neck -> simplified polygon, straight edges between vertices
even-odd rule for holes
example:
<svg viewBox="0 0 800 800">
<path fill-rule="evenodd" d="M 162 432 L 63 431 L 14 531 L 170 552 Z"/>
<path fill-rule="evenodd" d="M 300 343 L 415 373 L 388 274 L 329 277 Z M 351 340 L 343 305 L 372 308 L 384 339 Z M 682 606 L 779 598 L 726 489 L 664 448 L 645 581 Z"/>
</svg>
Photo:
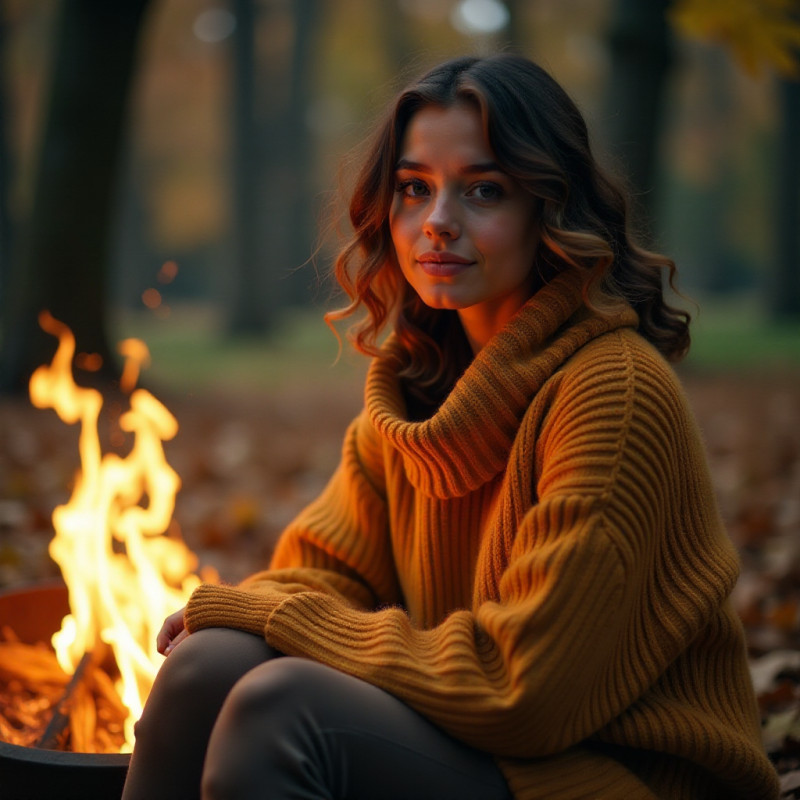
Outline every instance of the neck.
<svg viewBox="0 0 800 800">
<path fill-rule="evenodd" d="M 459 318 L 474 355 L 478 354 L 483 347 L 498 333 L 541 287 L 535 270 L 531 270 L 528 280 L 514 290 L 495 299 L 491 299 L 457 311 Z"/>
<path fill-rule="evenodd" d="M 506 302 L 488 309 L 483 305 L 460 309 L 458 313 L 465 334 L 474 355 L 478 354 L 494 335 L 502 329 L 524 304 L 524 299 L 514 298 L 514 302 Z"/>
</svg>

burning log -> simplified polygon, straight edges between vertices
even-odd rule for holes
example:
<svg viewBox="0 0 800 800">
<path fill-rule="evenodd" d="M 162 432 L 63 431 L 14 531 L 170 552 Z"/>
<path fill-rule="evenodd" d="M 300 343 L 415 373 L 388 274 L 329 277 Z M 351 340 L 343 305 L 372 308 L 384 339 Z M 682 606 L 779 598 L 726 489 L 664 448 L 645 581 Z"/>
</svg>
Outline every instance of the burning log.
<svg viewBox="0 0 800 800">
<path fill-rule="evenodd" d="M 0 795 L 4 798 L 34 798 L 57 797 L 63 800 L 110 800 L 121 797 L 130 755 L 118 753 L 123 740 L 123 721 L 127 712 L 116 694 L 112 677 L 106 671 L 109 665 L 90 660 L 75 692 L 63 750 L 49 750 L 36 747 L 56 706 L 64 694 L 71 677 L 61 669 L 52 648 L 45 644 L 69 609 L 66 587 L 56 582 L 39 584 L 21 589 L 0 591 Z M 94 707 L 84 718 L 97 718 L 97 728 L 90 739 L 80 740 L 78 726 L 72 726 L 72 718 L 86 703 Z"/>
<path fill-rule="evenodd" d="M 66 675 L 60 667 L 54 653 L 42 645 L 30 645 L 19 642 L 0 642 L 0 740 L 26 747 L 68 750 L 83 753 L 118 753 L 124 744 L 124 722 L 129 712 L 120 701 L 111 678 L 88 652 L 72 676 Z"/>
<path fill-rule="evenodd" d="M 63 739 L 64 730 L 70 721 L 70 712 L 74 703 L 79 685 L 83 678 L 85 672 L 94 654 L 90 651 L 84 654 L 75 671 L 70 679 L 60 700 L 54 707 L 51 719 L 36 745 L 38 747 L 48 749 L 62 749 L 58 746 Z"/>
<path fill-rule="evenodd" d="M 80 677 L 71 676 L 63 671 L 51 646 L 46 643 L 68 609 L 66 587 L 55 583 L 0 593 L 0 742 L 23 748 L 37 748 L 56 709 L 68 694 L 67 687 L 72 684 L 68 721 L 63 727 L 59 746 L 74 752 L 106 754 L 119 753 L 124 741 L 124 722 L 129 712 L 120 699 L 104 658 L 106 647 L 95 648 L 95 657 L 86 659 Z M 94 731 L 87 731 L 87 720 L 97 723 Z"/>
</svg>

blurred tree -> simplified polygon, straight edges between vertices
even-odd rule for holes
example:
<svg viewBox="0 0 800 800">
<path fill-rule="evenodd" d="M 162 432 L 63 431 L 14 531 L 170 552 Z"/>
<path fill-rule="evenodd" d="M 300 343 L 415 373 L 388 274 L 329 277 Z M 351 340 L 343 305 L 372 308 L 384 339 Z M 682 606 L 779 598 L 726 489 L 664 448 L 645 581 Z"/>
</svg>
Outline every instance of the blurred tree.
<svg viewBox="0 0 800 800">
<path fill-rule="evenodd" d="M 608 43 L 611 56 L 611 70 L 607 92 L 603 131 L 608 148 L 621 165 L 631 184 L 645 218 L 646 227 L 652 218 L 655 201 L 654 191 L 660 117 L 666 80 L 672 60 L 671 33 L 665 14 L 670 0 L 616 0 L 608 34 Z"/>
<path fill-rule="evenodd" d="M 776 205 L 775 212 L 776 269 L 770 288 L 769 308 L 774 316 L 784 318 L 800 318 L 800 79 L 783 78 L 779 86 L 780 109 L 781 115 L 778 145 L 776 149 Z"/>
<path fill-rule="evenodd" d="M 10 255 L 12 251 L 11 240 L 11 229 L 8 204 L 10 191 L 10 179 L 8 143 L 8 97 L 6 84 L 4 80 L 0 85 L 0 300 L 6 292 L 8 279 Z M 0 63 L 6 64 L 7 21 L 0 19 Z"/>
<path fill-rule="evenodd" d="M 670 16 L 674 25 L 686 35 L 723 44 L 749 73 L 757 74 L 766 66 L 779 74 L 779 105 L 780 125 L 775 165 L 775 189 L 774 234 L 776 254 L 775 268 L 769 284 L 768 308 L 775 316 L 800 317 L 800 240 L 798 233 L 800 218 L 800 153 L 798 146 L 800 139 L 800 6 L 797 0 L 675 0 Z"/>
<path fill-rule="evenodd" d="M 739 243 L 731 234 L 738 200 L 738 159 L 742 158 L 740 110 L 738 106 L 737 81 L 730 60 L 722 49 L 698 46 L 683 49 L 678 92 L 682 91 L 682 107 L 673 113 L 684 117 L 688 126 L 681 131 L 681 123 L 672 118 L 664 124 L 670 131 L 667 138 L 673 151 L 672 171 L 660 171 L 659 200 L 659 233 L 669 228 L 670 209 L 680 215 L 680 232 L 671 243 L 670 254 L 679 260 L 682 274 L 681 284 L 690 290 L 718 294 L 740 291 L 752 280 L 743 264 Z"/>
<path fill-rule="evenodd" d="M 410 59 L 413 53 L 413 37 L 407 14 L 402 12 L 397 2 L 382 2 L 377 6 L 379 31 L 386 55 L 386 59 L 391 72 L 401 74 L 408 68 Z"/>
<path fill-rule="evenodd" d="M 53 339 L 38 329 L 37 314 L 45 308 L 73 329 L 79 349 L 101 355 L 106 375 L 113 375 L 113 358 L 106 336 L 106 293 L 111 229 L 114 221 L 115 194 L 129 88 L 134 70 L 136 48 L 147 0 L 71 0 L 60 4 L 50 81 L 30 214 L 19 236 L 3 299 L 0 362 L 0 390 L 22 391 L 32 370 L 52 357 Z"/>
<path fill-rule="evenodd" d="M 522 0 L 505 0 L 505 5 L 508 11 L 509 19 L 504 34 L 507 47 L 509 51 L 521 54 L 525 53 L 529 44 L 526 38 L 524 28 L 522 21 L 523 17 L 523 4 Z"/>
<path fill-rule="evenodd" d="M 269 327 L 270 317 L 268 280 L 264 264 L 260 263 L 258 244 L 258 225 L 259 215 L 257 187 L 257 173 L 259 158 L 255 79 L 256 74 L 255 11 L 252 0 L 234 0 L 232 8 L 237 22 L 233 39 L 234 72 L 233 189 L 233 240 L 234 280 L 229 325 L 232 331 L 238 333 L 257 332 Z"/>
<path fill-rule="evenodd" d="M 253 15 L 252 1 L 234 0 L 238 26 L 235 34 L 236 94 L 235 214 L 243 216 L 235 221 L 237 248 L 234 295 L 228 329 L 241 335 L 264 332 L 272 325 L 276 313 L 285 305 L 306 303 L 308 293 L 298 268 L 309 262 L 315 237 L 310 186 L 313 161 L 306 115 L 314 63 L 314 48 L 321 7 L 319 0 L 297 0 L 280 9 L 268 9 L 270 14 L 290 14 L 289 19 L 267 19 L 265 26 L 288 24 L 292 35 L 287 53 L 267 53 L 263 67 L 256 62 L 260 20 Z M 256 97 L 264 99 L 263 113 L 258 113 Z"/>
<path fill-rule="evenodd" d="M 274 241 L 282 235 L 286 251 L 285 262 L 277 264 L 282 273 L 277 276 L 285 282 L 284 300 L 291 304 L 305 304 L 308 298 L 308 280 L 300 268 L 309 262 L 317 235 L 311 189 L 314 164 L 310 131 L 307 117 L 314 75 L 316 44 L 322 5 L 320 0 L 294 0 L 294 39 L 289 63 L 288 86 L 283 113 L 272 118 L 273 127 L 283 135 L 283 153 L 272 153 L 273 158 L 264 183 L 265 193 L 271 204 L 276 224 L 273 229 L 273 241 L 267 240 L 267 247 L 271 249 Z M 277 168 L 284 182 L 284 196 L 279 199 L 270 185 L 270 177 Z"/>
</svg>

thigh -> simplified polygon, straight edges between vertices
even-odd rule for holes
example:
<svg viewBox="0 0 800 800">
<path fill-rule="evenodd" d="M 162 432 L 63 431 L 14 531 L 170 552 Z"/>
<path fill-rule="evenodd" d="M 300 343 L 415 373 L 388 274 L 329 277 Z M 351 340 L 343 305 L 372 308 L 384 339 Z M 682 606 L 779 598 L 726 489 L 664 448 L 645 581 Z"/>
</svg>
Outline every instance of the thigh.
<svg viewBox="0 0 800 800">
<path fill-rule="evenodd" d="M 204 798 L 262 798 L 268 786 L 270 797 L 283 800 L 307 798 L 347 798 L 351 800 L 435 800 L 504 800 L 510 796 L 505 780 L 491 757 L 452 738 L 397 698 L 365 682 L 308 660 L 284 657 L 253 669 L 233 689 L 221 712 L 209 746 Z"/>
<path fill-rule="evenodd" d="M 123 797 L 127 800 L 156 800 L 160 798 L 199 798 L 200 780 L 209 736 L 223 702 L 235 683 L 251 669 L 280 654 L 268 646 L 262 638 L 237 630 L 221 628 L 200 630 L 186 638 L 165 660 L 157 676 L 140 719 L 135 726 L 136 738 Z"/>
</svg>

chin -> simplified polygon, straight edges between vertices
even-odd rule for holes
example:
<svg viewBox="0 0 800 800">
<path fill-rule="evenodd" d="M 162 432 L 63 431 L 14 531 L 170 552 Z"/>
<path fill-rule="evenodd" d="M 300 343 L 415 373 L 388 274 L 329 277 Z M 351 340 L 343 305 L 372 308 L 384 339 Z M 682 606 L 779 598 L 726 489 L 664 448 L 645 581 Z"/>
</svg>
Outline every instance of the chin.
<svg viewBox="0 0 800 800">
<path fill-rule="evenodd" d="M 442 310 L 459 310 L 471 306 L 472 302 L 446 292 L 438 292 L 434 293 L 419 294 L 425 305 L 433 309 Z"/>
</svg>

